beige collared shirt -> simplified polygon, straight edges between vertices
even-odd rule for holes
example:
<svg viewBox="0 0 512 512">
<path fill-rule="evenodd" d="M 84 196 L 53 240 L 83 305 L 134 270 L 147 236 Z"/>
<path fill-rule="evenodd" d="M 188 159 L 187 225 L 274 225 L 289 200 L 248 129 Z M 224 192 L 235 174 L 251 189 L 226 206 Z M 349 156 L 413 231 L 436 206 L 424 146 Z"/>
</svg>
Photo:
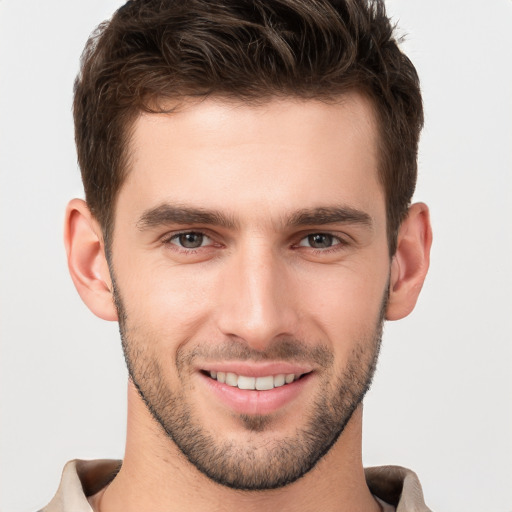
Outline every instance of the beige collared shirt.
<svg viewBox="0 0 512 512">
<path fill-rule="evenodd" d="M 66 464 L 63 471 L 60 485 L 56 494 L 50 503 L 39 512 L 93 512 L 87 498 L 98 492 L 104 487 L 110 483 L 120 469 L 121 461 L 115 460 L 72 460 Z M 423 495 L 420 483 L 415 473 L 405 468 L 397 466 L 384 466 L 364 469 L 369 488 L 381 505 L 383 512 L 432 512 L 424 503 Z"/>
</svg>

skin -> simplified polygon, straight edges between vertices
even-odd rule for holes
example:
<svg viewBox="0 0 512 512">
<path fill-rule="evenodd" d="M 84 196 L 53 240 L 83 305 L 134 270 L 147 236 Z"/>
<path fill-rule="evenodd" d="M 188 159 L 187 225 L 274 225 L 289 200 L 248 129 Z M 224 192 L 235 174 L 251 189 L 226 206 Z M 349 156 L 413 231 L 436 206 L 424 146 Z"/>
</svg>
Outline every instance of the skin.
<svg viewBox="0 0 512 512">
<path fill-rule="evenodd" d="M 68 205 L 65 236 L 70 272 L 81 297 L 95 314 L 107 320 L 118 320 L 113 300 L 113 277 L 126 317 L 121 322 L 130 340 L 132 359 L 143 360 L 139 376 L 151 361 L 158 361 L 164 388 L 178 392 L 193 414 L 194 421 L 220 446 L 229 441 L 240 447 L 253 446 L 258 461 L 264 461 L 271 447 L 292 436 L 311 419 L 314 400 L 332 391 L 328 384 L 347 369 L 356 349 L 362 349 L 361 366 L 369 366 L 384 300 L 388 294 L 385 315 L 390 321 L 404 317 L 413 309 L 428 268 L 431 233 L 427 206 L 415 203 L 400 228 L 397 253 L 390 260 L 386 235 L 385 197 L 377 176 L 377 132 L 370 103 L 356 94 L 349 94 L 333 105 L 315 101 L 273 100 L 256 107 L 215 99 L 188 104 L 172 115 L 143 114 L 137 119 L 130 145 L 132 165 L 117 198 L 110 267 L 107 263 L 100 228 L 82 200 L 74 200 Z M 336 443 L 309 473 L 285 487 L 261 492 L 239 491 L 214 482 L 194 467 L 157 423 L 130 380 L 126 453 L 121 471 L 108 488 L 90 499 L 95 511 L 164 510 L 278 510 L 375 511 L 380 509 L 366 486 L 361 457 L 362 405 L 358 406 Z M 311 375 L 296 395 L 270 414 L 261 414 L 256 405 L 251 414 L 266 418 L 266 425 L 258 431 L 212 393 L 199 369 L 221 363 L 221 356 L 208 357 L 209 352 L 239 346 L 254 356 L 251 365 L 261 364 L 254 355 L 271 354 L 271 362 L 282 363 L 274 349 L 284 340 L 300 340 L 309 351 L 321 347 L 333 357 L 328 369 L 313 360 L 305 363 Z M 180 221 L 155 214 L 175 206 L 214 211 L 230 222 Z M 178 235 L 184 231 L 205 233 L 203 246 L 195 249 L 180 248 Z M 336 208 L 353 214 L 327 223 L 318 216 L 318 208 Z M 179 373 L 176 363 L 179 354 L 191 354 L 195 348 L 201 356 Z M 312 248 L 310 235 L 320 233 L 333 236 L 331 247 Z"/>
</svg>

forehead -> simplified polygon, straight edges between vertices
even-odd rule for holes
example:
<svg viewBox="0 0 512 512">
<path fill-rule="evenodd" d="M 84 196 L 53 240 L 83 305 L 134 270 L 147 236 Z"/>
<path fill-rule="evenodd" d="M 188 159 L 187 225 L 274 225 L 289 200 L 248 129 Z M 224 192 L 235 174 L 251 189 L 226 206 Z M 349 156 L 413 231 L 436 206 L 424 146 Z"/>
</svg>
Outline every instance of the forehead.
<svg viewBox="0 0 512 512">
<path fill-rule="evenodd" d="M 135 123 L 130 144 L 130 167 L 119 196 L 129 195 L 133 209 L 142 209 L 166 202 L 229 210 L 234 215 L 252 208 L 268 214 L 282 214 L 284 209 L 295 209 L 340 204 L 362 208 L 369 207 L 382 192 L 378 180 L 377 129 L 372 107 L 369 101 L 357 94 L 346 94 L 337 101 L 328 103 L 314 100 L 274 99 L 255 105 L 213 98 L 184 104 L 169 114 L 141 114 Z"/>
</svg>

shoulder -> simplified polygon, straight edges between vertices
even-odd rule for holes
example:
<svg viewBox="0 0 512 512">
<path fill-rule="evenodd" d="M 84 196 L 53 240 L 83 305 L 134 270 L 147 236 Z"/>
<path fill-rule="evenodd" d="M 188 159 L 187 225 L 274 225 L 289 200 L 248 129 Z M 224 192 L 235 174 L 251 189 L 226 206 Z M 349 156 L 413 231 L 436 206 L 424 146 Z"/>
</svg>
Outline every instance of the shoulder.
<svg viewBox="0 0 512 512">
<path fill-rule="evenodd" d="M 397 512 L 431 512 L 425 503 L 422 488 L 417 475 L 412 471 L 406 468 L 399 466 L 379 466 L 364 469 L 367 483 L 370 490 L 373 494 L 385 502 L 397 507 Z"/>
<path fill-rule="evenodd" d="M 64 467 L 60 483 L 57 492 L 51 502 L 38 512 L 65 512 L 71 510 L 74 512 L 91 512 L 91 508 L 88 501 L 87 497 L 95 494 L 113 480 L 119 471 L 122 461 L 118 460 L 103 459 L 97 460 L 85 460 L 75 459 L 67 463 Z"/>
</svg>

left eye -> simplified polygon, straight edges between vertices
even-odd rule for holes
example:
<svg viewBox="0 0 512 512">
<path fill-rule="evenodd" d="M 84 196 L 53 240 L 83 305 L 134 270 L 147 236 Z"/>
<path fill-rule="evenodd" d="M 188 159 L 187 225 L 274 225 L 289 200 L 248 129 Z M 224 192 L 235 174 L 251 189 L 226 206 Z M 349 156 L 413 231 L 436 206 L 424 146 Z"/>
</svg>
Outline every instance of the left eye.
<svg viewBox="0 0 512 512">
<path fill-rule="evenodd" d="M 332 235 L 325 233 L 315 233 L 307 236 L 300 241 L 299 246 L 310 247 L 316 249 L 325 249 L 337 245 L 341 243 L 339 239 Z"/>
<path fill-rule="evenodd" d="M 196 232 L 187 232 L 174 235 L 169 241 L 169 242 L 180 247 L 188 249 L 194 249 L 199 248 L 206 245 L 212 241 L 207 236 L 202 233 Z"/>
</svg>

